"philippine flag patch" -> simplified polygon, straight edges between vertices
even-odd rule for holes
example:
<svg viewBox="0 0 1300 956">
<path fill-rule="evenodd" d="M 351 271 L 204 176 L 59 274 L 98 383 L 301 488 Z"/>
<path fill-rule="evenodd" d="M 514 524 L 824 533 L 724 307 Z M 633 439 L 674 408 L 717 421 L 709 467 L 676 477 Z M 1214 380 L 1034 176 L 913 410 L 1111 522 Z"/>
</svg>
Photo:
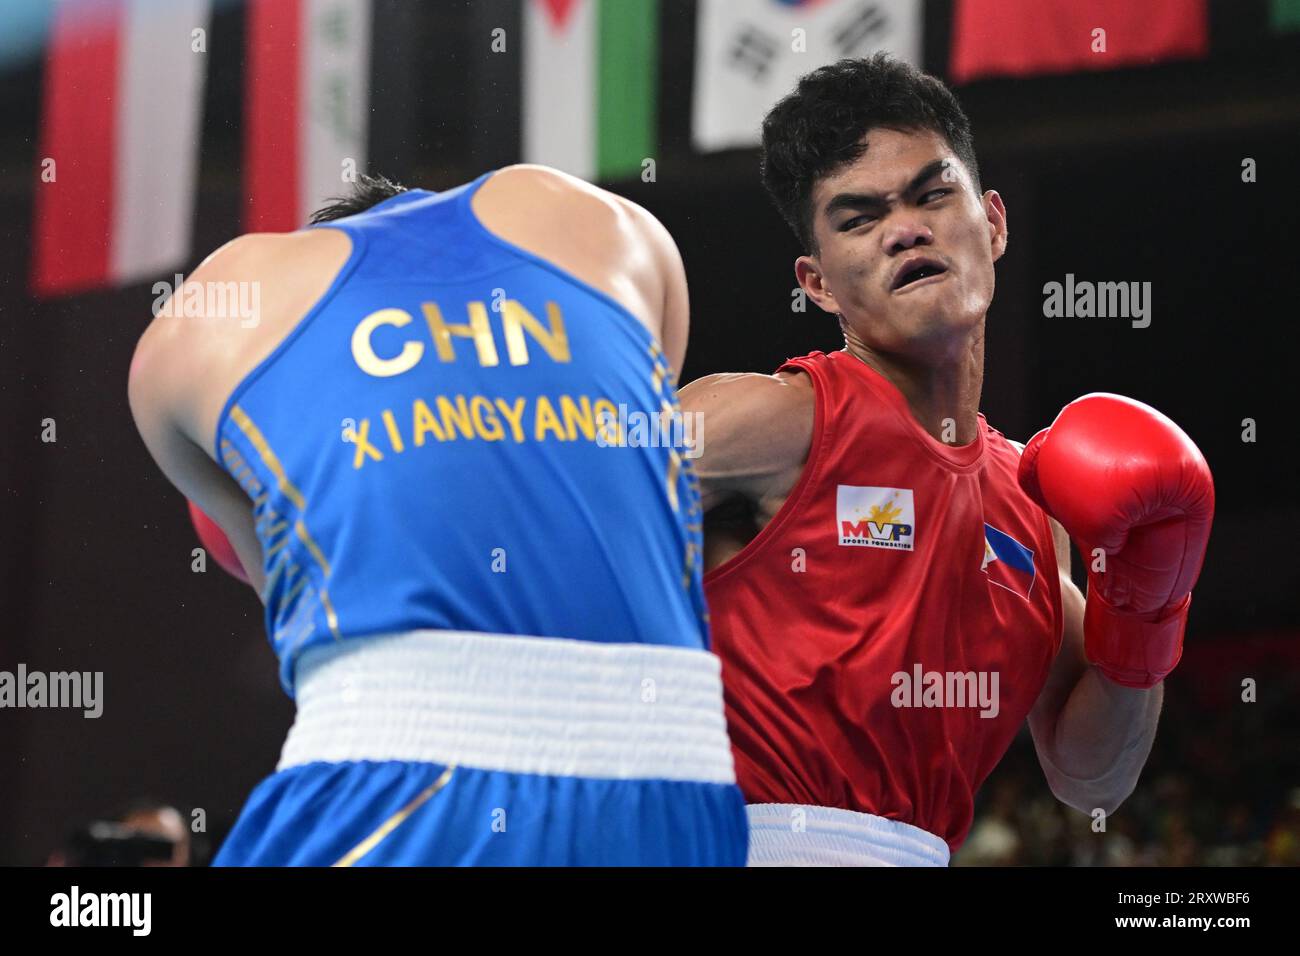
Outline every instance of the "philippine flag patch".
<svg viewBox="0 0 1300 956">
<path fill-rule="evenodd" d="M 988 575 L 990 583 L 1014 592 L 1027 600 L 1030 596 L 1036 575 L 1032 551 L 1009 535 L 985 523 L 985 551 L 981 569 Z"/>
</svg>

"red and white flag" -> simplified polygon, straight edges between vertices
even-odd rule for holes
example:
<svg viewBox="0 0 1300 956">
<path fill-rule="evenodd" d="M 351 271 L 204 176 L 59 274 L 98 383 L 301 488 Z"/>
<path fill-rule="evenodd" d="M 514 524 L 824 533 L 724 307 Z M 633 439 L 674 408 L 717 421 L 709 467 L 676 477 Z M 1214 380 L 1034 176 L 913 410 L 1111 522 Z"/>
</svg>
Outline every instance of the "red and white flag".
<svg viewBox="0 0 1300 956">
<path fill-rule="evenodd" d="M 32 282 L 34 294 L 47 296 L 127 283 L 169 273 L 189 257 L 198 159 L 210 0 L 63 0 L 57 6 L 47 58 L 36 186 Z"/>
<path fill-rule="evenodd" d="M 345 193 L 354 174 L 365 171 L 368 124 L 371 35 L 371 0 L 250 0 L 248 9 L 244 154 L 246 201 L 243 220 L 246 231 L 292 231 L 304 226 L 310 213 L 328 199 Z"/>
</svg>

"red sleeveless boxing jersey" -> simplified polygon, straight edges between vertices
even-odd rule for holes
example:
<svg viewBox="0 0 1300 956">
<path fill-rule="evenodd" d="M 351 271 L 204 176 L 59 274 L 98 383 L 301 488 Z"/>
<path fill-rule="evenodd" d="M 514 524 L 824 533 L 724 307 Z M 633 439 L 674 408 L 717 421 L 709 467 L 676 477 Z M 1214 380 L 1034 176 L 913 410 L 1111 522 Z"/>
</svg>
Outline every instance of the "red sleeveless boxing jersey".
<svg viewBox="0 0 1300 956">
<path fill-rule="evenodd" d="M 1019 449 L 979 416 L 979 437 L 966 446 L 946 446 L 920 428 L 901 393 L 884 377 L 848 352 L 814 353 L 788 361 L 781 370 L 807 372 L 815 392 L 815 422 L 809 455 L 800 478 L 779 513 L 740 553 L 705 576 L 715 652 L 722 658 L 727 717 L 739 783 L 749 803 L 800 803 L 866 812 L 918 826 L 943 838 L 955 851 L 971 826 L 974 793 L 1009 746 L 1039 694 L 1061 641 L 1062 617 L 1057 563 L 1048 518 L 1018 487 Z"/>
</svg>

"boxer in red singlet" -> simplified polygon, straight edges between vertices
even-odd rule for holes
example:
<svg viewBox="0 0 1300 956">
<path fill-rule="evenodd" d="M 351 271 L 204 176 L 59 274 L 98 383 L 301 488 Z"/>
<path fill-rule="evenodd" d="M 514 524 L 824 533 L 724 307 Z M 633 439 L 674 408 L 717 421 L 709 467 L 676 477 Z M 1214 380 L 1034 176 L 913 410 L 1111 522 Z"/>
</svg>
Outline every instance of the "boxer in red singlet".
<svg viewBox="0 0 1300 956">
<path fill-rule="evenodd" d="M 944 84 L 883 56 L 842 62 L 811 73 L 766 117 L 763 140 L 764 183 L 806 249 L 794 267 L 804 294 L 841 324 L 846 348 L 792 359 L 773 374 L 721 374 L 699 379 L 680 392 L 683 410 L 703 413 L 708 435 L 696 463 L 704 497 L 706 582 L 715 650 L 722 658 L 727 714 L 740 785 L 750 806 L 750 864 L 945 864 L 971 828 L 974 795 L 1027 719 L 1048 784 L 1061 801 L 1086 813 L 1110 813 L 1131 793 L 1153 744 L 1165 677 L 1179 658 L 1192 587 L 1203 561 L 1213 509 L 1213 484 L 1203 457 L 1178 426 L 1146 404 L 1098 393 L 1074 401 L 1025 447 L 1007 439 L 978 414 L 983 374 L 984 323 L 994 290 L 994 264 L 1007 247 L 1007 214 L 999 194 L 981 189 L 968 120 Z M 1087 603 L 1069 576 L 1071 536 L 1090 566 Z"/>
</svg>

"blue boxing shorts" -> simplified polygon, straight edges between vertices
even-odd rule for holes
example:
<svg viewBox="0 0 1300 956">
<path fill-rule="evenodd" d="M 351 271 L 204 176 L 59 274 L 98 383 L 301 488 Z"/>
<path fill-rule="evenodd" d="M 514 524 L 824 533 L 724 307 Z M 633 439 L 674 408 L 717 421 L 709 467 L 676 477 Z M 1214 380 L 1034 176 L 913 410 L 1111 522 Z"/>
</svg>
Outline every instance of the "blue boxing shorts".
<svg viewBox="0 0 1300 956">
<path fill-rule="evenodd" d="M 295 667 L 297 712 L 276 772 L 255 788 L 214 865 L 563 866 L 744 866 L 748 849 L 748 826 L 724 725 L 719 659 L 704 650 L 463 632 L 422 631 L 392 636 L 357 638 L 305 651 Z"/>
</svg>

